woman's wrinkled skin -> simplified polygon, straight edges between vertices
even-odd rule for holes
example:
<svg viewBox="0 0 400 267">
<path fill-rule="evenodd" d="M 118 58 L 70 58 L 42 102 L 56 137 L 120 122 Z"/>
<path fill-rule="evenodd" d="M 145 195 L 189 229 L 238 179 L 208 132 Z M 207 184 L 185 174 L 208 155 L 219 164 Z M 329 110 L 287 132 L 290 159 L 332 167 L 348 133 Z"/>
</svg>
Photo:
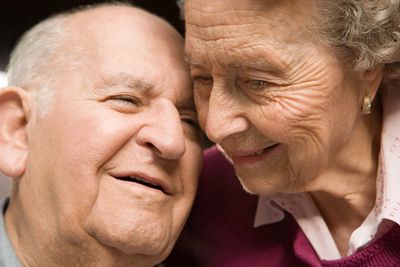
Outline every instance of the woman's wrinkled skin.
<svg viewBox="0 0 400 267">
<path fill-rule="evenodd" d="M 346 251 L 349 235 L 363 220 L 373 206 L 375 193 L 375 181 L 380 131 L 380 110 L 374 110 L 371 116 L 363 116 L 360 111 L 363 97 L 368 95 L 374 98 L 382 78 L 382 68 L 365 71 L 349 71 L 337 56 L 312 30 L 313 14 L 319 11 L 313 1 L 227 1 L 190 0 L 185 2 L 186 38 L 186 52 L 194 85 L 195 104 L 198 111 L 200 124 L 211 140 L 217 143 L 232 162 L 242 184 L 247 191 L 258 194 L 311 191 L 342 253 Z M 345 229 L 340 226 L 345 220 L 350 227 Z M 343 212 L 339 223 L 337 212 Z"/>
</svg>

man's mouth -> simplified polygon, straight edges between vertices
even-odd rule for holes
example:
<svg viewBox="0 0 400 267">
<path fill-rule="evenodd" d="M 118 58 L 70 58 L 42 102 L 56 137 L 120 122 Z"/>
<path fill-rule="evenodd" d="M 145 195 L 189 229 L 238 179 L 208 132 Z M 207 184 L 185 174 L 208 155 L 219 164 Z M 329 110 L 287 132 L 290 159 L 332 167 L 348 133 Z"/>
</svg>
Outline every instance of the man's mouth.
<svg viewBox="0 0 400 267">
<path fill-rule="evenodd" d="M 132 182 L 140 184 L 146 186 L 150 188 L 159 190 L 166 194 L 167 194 L 163 187 L 160 185 L 156 183 L 154 183 L 142 178 L 133 176 L 124 176 L 122 177 L 114 177 L 117 179 L 123 181 Z"/>
</svg>

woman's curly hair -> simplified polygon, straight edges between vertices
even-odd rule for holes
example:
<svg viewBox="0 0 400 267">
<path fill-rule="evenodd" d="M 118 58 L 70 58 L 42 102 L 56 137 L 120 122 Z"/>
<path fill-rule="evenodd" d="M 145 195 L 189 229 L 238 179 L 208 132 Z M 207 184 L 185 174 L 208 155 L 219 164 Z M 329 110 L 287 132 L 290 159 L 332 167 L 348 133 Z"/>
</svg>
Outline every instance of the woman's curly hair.
<svg viewBox="0 0 400 267">
<path fill-rule="evenodd" d="M 366 70 L 378 66 L 384 66 L 385 80 L 400 80 L 400 0 L 327 0 L 320 4 L 321 10 L 318 29 L 326 39 L 328 43 L 336 52 L 353 70 Z"/>
</svg>

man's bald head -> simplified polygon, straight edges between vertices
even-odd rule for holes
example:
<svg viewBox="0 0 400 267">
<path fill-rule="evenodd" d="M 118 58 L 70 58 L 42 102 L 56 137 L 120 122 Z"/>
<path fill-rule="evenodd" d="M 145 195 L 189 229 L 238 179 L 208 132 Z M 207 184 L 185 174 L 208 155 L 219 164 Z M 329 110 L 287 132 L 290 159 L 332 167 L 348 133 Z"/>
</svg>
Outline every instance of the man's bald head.
<svg viewBox="0 0 400 267">
<path fill-rule="evenodd" d="M 174 42 L 183 40 L 176 30 L 164 20 L 146 11 L 127 3 L 114 2 L 86 6 L 53 16 L 37 24 L 23 35 L 12 52 L 7 70 L 8 85 L 20 87 L 29 90 L 35 89 L 33 94 L 37 101 L 38 115 L 44 115 L 51 107 L 51 102 L 54 92 L 51 88 L 56 87 L 57 78 L 64 73 L 77 70 L 90 62 L 94 52 L 93 45 L 93 39 L 107 38 L 99 32 L 99 28 L 115 27 L 116 20 L 126 24 L 126 16 L 129 16 L 132 23 L 132 32 L 150 29 L 149 34 L 156 34 L 155 38 L 162 38 Z M 108 22 L 113 21 L 112 25 Z"/>
</svg>

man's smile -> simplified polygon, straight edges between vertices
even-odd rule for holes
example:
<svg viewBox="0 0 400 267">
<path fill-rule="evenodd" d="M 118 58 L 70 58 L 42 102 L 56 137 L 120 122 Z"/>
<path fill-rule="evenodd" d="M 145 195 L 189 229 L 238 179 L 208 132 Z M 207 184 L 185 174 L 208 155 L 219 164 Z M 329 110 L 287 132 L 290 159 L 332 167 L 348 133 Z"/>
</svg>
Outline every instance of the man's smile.
<svg viewBox="0 0 400 267">
<path fill-rule="evenodd" d="M 143 179 L 139 177 L 123 176 L 125 177 L 115 177 L 116 179 L 124 181 L 133 182 L 138 183 L 151 188 L 160 190 L 161 191 L 165 193 L 164 189 L 159 184 L 153 183 L 150 182 Z"/>
<path fill-rule="evenodd" d="M 113 172 L 115 173 L 111 173 L 111 176 L 116 179 L 121 181 L 139 184 L 147 187 L 153 189 L 158 190 L 167 195 L 171 195 L 173 193 L 172 186 L 169 182 L 164 180 L 164 179 L 159 178 L 155 178 L 159 176 L 150 175 L 140 172 L 117 172 L 119 173 Z"/>
</svg>

